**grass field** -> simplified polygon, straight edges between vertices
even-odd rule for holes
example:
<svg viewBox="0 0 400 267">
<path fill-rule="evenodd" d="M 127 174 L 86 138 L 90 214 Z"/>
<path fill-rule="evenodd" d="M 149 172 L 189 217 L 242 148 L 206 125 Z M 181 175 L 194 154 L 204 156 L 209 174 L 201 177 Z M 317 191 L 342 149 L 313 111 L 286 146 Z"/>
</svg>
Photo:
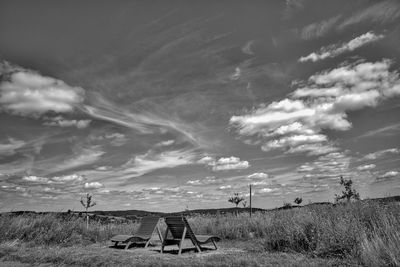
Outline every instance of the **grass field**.
<svg viewBox="0 0 400 267">
<path fill-rule="evenodd" d="M 210 250 L 200 254 L 188 251 L 180 257 L 175 254 L 175 247 L 171 247 L 171 253 L 159 254 L 159 246 L 154 246 L 149 249 L 133 248 L 127 251 L 108 247 L 110 237 L 116 234 L 130 234 L 139 226 L 135 223 L 125 224 L 104 224 L 92 221 L 88 231 L 82 218 L 62 216 L 56 214 L 40 215 L 22 215 L 18 216 L 2 215 L 0 219 L 0 260 L 4 263 L 14 263 L 92 266 L 119 266 L 133 264 L 143 266 L 314 266 L 326 265 L 330 266 L 345 265 L 358 266 L 400 266 L 400 206 L 396 203 L 384 204 L 364 201 L 341 205 L 331 206 L 323 205 L 253 214 L 251 219 L 248 214 L 202 215 L 188 217 L 193 229 L 197 234 L 214 234 L 222 238 L 217 251 Z"/>
</svg>

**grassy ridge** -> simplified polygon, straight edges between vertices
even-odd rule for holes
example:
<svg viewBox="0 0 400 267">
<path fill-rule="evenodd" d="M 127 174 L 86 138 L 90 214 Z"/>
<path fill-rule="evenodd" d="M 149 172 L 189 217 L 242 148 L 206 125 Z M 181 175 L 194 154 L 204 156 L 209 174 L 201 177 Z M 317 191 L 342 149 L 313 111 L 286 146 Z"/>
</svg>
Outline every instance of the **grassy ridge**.
<svg viewBox="0 0 400 267">
<path fill-rule="evenodd" d="M 369 266 L 400 266 L 400 206 L 396 203 L 357 202 L 346 205 L 328 206 L 311 206 L 299 209 L 282 210 L 265 213 L 256 213 L 250 219 L 247 214 L 199 215 L 188 218 L 195 232 L 201 234 L 212 234 L 217 235 L 226 240 L 251 240 L 252 248 L 259 251 L 285 251 L 301 253 L 321 257 L 336 257 L 356 259 L 358 263 Z M 94 221 L 87 231 L 83 220 L 74 216 L 62 217 L 52 214 L 47 215 L 29 215 L 15 216 L 1 215 L 0 220 L 0 243 L 16 241 L 38 245 L 72 246 L 78 244 L 84 245 L 105 242 L 114 234 L 133 233 L 137 227 L 136 223 L 122 224 L 102 224 Z"/>
</svg>

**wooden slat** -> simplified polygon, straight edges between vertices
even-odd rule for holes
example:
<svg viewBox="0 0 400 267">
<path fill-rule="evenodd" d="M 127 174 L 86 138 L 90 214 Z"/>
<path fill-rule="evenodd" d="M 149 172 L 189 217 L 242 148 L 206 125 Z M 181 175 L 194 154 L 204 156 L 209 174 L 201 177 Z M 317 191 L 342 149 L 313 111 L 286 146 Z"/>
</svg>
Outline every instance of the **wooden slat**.
<svg viewBox="0 0 400 267">
<path fill-rule="evenodd" d="M 163 240 L 166 241 L 162 244 L 177 244 L 181 252 L 182 246 L 181 248 L 183 238 L 190 239 L 198 251 L 201 252 L 201 244 L 212 243 L 216 249 L 217 248 L 215 242 L 220 240 L 219 237 L 206 235 L 202 235 L 196 236 L 192 230 L 188 222 L 185 217 L 165 217 L 165 221 L 168 227 L 168 231 L 170 231 L 172 235 L 173 239 Z M 181 240 L 181 242 L 178 241 Z"/>
</svg>

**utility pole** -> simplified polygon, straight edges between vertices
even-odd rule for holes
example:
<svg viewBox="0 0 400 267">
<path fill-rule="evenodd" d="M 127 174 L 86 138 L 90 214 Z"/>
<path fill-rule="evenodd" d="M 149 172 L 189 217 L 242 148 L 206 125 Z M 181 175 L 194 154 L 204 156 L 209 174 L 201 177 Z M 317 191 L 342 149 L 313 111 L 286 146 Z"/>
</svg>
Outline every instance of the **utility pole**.
<svg viewBox="0 0 400 267">
<path fill-rule="evenodd" d="M 252 186 L 250 183 L 249 187 L 250 191 L 250 218 L 252 215 Z"/>
</svg>

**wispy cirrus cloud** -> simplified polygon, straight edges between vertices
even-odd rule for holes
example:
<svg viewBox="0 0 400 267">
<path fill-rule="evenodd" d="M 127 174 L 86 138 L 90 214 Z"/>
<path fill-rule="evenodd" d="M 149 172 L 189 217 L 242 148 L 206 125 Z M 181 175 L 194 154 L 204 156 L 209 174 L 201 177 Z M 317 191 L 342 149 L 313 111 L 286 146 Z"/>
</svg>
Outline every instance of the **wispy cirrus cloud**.
<svg viewBox="0 0 400 267">
<path fill-rule="evenodd" d="M 178 150 L 174 151 L 168 151 L 157 154 L 147 153 L 143 155 L 136 156 L 126 163 L 123 167 L 124 168 L 123 172 L 127 174 L 137 175 L 137 176 L 145 174 L 158 169 L 167 168 L 172 168 L 177 166 L 184 165 L 192 164 L 195 155 L 190 152 L 186 151 L 181 151 Z"/>
<path fill-rule="evenodd" d="M 400 131 L 400 123 L 395 123 L 395 124 L 383 127 L 375 130 L 371 130 L 359 136 L 359 138 L 370 137 L 375 137 L 380 136 L 378 137 L 387 136 L 392 136 L 398 134 Z"/>
<path fill-rule="evenodd" d="M 140 134 L 157 134 L 161 131 L 170 131 L 177 135 L 177 137 L 189 143 L 194 147 L 199 148 L 209 147 L 209 143 L 198 134 L 201 125 L 196 125 L 194 126 L 184 122 L 177 117 L 168 113 L 162 106 L 149 103 L 145 106 L 139 106 L 135 108 L 135 104 L 130 108 L 118 105 L 107 100 L 99 94 L 91 94 L 90 98 L 93 103 L 82 107 L 82 111 L 94 118 L 110 122 L 136 131 Z"/>
<path fill-rule="evenodd" d="M 366 155 L 361 159 L 366 160 L 373 160 L 388 156 L 392 155 L 396 155 L 400 154 L 400 149 L 398 148 L 388 148 L 390 149 L 386 149 L 373 152 Z"/>
<path fill-rule="evenodd" d="M 337 15 L 328 19 L 317 22 L 315 22 L 306 26 L 301 29 L 300 35 L 303 40 L 310 40 L 324 36 L 334 29 L 338 21 L 339 21 L 342 16 L 341 15 Z"/>
<path fill-rule="evenodd" d="M 24 145 L 25 147 L 26 142 L 12 138 L 8 138 L 7 143 L 4 142 L 0 143 L 0 157 L 3 156 L 9 156 L 15 154 L 17 149 L 22 148 Z"/>
<path fill-rule="evenodd" d="M 253 40 L 249 41 L 241 48 L 243 49 L 241 49 L 244 54 L 250 55 L 254 55 L 254 53 L 252 49 L 253 44 L 254 46 L 255 41 Z"/>
<path fill-rule="evenodd" d="M 352 125 L 347 116 L 348 111 L 357 110 L 367 107 L 375 107 L 383 100 L 400 95 L 400 79 L 398 71 L 390 71 L 391 61 L 387 60 L 372 63 L 368 62 L 344 65 L 335 69 L 324 71 L 311 76 L 302 88 L 296 89 L 289 97 L 255 109 L 247 114 L 231 117 L 230 124 L 236 128 L 239 135 L 243 137 L 251 137 L 263 140 L 262 149 L 268 151 L 278 149 L 290 153 L 307 153 L 311 155 L 325 154 L 338 150 L 322 131 L 324 129 L 343 131 L 350 129 Z"/>
<path fill-rule="evenodd" d="M 314 52 L 306 56 L 300 58 L 299 61 L 302 62 L 312 61 L 313 62 L 319 61 L 328 58 L 332 58 L 340 55 L 344 53 L 353 51 L 357 49 L 370 43 L 375 42 L 385 37 L 382 35 L 377 35 L 372 32 L 368 32 L 353 39 L 346 43 L 330 45 L 321 48 L 318 52 Z"/>
<path fill-rule="evenodd" d="M 377 3 L 369 6 L 356 12 L 351 15 L 346 19 L 340 23 L 337 27 L 338 30 L 344 30 L 350 27 L 358 24 L 368 22 L 366 23 L 386 24 L 394 22 L 398 18 L 400 17 L 400 3 L 397 1 L 392 1 L 380 1 Z"/>
</svg>

